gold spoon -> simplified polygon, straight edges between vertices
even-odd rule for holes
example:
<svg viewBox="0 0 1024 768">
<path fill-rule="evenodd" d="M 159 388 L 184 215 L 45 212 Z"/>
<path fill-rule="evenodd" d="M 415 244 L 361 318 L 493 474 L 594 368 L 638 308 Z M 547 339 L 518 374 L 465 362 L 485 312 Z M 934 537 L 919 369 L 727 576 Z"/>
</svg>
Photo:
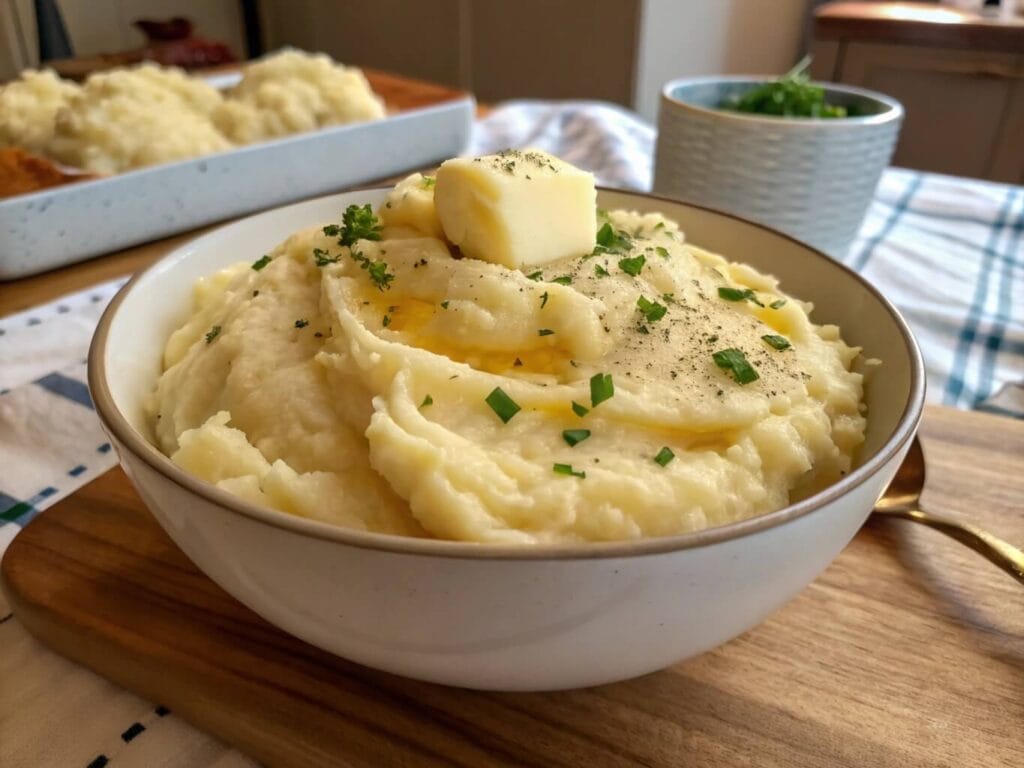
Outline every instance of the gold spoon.
<svg viewBox="0 0 1024 768">
<path fill-rule="evenodd" d="M 919 440 L 916 435 L 907 455 L 889 486 L 874 508 L 873 514 L 913 521 L 942 532 L 974 550 L 1024 584 L 1024 552 L 999 538 L 973 525 L 946 517 L 925 512 L 920 509 L 920 498 L 925 482 L 926 469 L 924 454 Z"/>
</svg>

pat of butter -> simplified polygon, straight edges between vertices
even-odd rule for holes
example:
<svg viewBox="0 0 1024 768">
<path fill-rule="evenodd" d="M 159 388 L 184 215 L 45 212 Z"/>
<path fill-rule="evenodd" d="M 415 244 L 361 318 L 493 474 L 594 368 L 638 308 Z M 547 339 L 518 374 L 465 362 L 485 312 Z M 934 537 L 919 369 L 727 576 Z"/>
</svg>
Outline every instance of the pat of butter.
<svg viewBox="0 0 1024 768">
<path fill-rule="evenodd" d="M 459 247 L 463 255 L 513 268 L 525 269 L 572 256 L 581 256 L 593 250 L 596 236 L 596 194 L 594 176 L 539 150 L 505 151 L 492 156 L 453 159 L 443 163 L 436 175 L 433 203 L 447 239 Z"/>
</svg>

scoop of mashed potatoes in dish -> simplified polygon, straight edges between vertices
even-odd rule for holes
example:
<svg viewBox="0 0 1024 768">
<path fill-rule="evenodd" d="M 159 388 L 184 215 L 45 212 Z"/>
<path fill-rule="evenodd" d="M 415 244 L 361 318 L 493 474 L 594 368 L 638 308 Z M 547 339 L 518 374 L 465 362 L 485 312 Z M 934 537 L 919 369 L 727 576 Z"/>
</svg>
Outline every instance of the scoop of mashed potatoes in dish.
<svg viewBox="0 0 1024 768">
<path fill-rule="evenodd" d="M 659 214 L 595 210 L 594 178 L 542 151 L 511 151 L 492 156 L 447 161 L 434 177 L 414 175 L 397 184 L 380 207 L 350 206 L 335 223 L 296 233 L 268 253 L 198 281 L 188 318 L 166 343 L 163 371 L 151 404 L 157 446 L 182 468 L 245 499 L 303 517 L 368 531 L 471 542 L 533 544 L 620 540 L 680 534 L 764 514 L 832 483 L 848 470 L 865 429 L 859 349 L 844 344 L 837 327 L 812 323 L 811 306 L 783 293 L 773 278 L 687 243 L 677 225 Z"/>
</svg>

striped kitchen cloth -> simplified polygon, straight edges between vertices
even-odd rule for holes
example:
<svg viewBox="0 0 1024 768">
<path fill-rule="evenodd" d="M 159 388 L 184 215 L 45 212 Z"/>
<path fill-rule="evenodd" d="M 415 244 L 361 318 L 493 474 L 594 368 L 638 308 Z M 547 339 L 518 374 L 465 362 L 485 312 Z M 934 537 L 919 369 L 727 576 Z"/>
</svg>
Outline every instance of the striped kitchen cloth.
<svg viewBox="0 0 1024 768">
<path fill-rule="evenodd" d="M 961 408 L 974 408 L 1024 418 L 1024 188 L 892 168 L 884 173 L 860 235 L 844 260 L 871 280 L 904 314 L 920 341 L 927 367 L 930 401 Z M 116 458 L 100 428 L 85 386 L 85 359 L 91 333 L 104 306 L 123 283 L 124 277 L 20 314 L 0 319 L 0 550 L 32 516 L 116 464 Z M 595 173 L 601 184 L 644 190 L 650 186 L 655 130 L 634 114 L 613 105 L 583 102 L 529 102 L 514 102 L 496 110 L 477 124 L 469 152 L 477 155 L 509 147 L 541 147 Z"/>
</svg>

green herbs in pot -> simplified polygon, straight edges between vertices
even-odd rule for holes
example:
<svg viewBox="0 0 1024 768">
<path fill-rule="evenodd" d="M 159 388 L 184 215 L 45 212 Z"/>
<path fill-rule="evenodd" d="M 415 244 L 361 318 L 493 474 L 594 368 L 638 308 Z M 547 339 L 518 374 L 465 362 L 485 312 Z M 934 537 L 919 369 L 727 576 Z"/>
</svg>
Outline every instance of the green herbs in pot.
<svg viewBox="0 0 1024 768">
<path fill-rule="evenodd" d="M 810 57 L 805 57 L 787 74 L 775 81 L 762 84 L 743 94 L 728 98 L 720 104 L 720 108 L 734 111 L 784 117 L 823 118 L 840 118 L 856 116 L 854 112 L 845 107 L 826 103 L 824 88 L 811 83 L 807 70 L 811 61 Z"/>
</svg>

